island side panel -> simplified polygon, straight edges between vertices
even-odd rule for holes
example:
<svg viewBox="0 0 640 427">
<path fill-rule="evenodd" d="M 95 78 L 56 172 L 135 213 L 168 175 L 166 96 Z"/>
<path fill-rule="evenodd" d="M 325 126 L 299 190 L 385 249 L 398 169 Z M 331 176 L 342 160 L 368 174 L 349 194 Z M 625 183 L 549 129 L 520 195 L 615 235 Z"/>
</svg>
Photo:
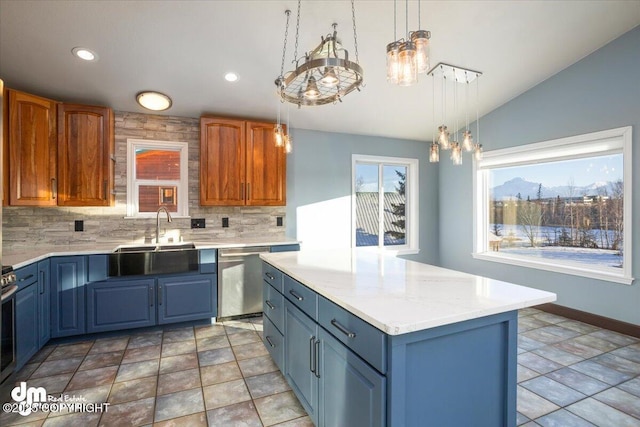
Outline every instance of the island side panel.
<svg viewBox="0 0 640 427">
<path fill-rule="evenodd" d="M 481 318 L 401 335 L 389 336 L 387 414 L 389 427 L 433 426 L 516 427 L 517 339 L 517 310 Z"/>
</svg>

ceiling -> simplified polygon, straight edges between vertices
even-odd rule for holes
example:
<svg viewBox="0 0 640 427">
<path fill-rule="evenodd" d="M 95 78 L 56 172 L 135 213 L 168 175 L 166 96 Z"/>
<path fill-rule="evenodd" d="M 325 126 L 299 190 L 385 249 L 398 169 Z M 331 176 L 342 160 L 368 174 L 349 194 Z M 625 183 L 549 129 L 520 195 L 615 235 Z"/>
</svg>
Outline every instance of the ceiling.
<svg viewBox="0 0 640 427">
<path fill-rule="evenodd" d="M 63 101 L 107 105 L 121 111 L 148 112 L 135 103 L 136 92 L 152 88 L 172 96 L 173 106 L 165 115 L 197 117 L 205 113 L 275 120 L 278 102 L 274 82 L 280 71 L 286 9 L 293 10 L 285 71 L 292 68 L 296 7 L 296 0 L 172 1 L 27 1 L 0 0 L 0 75 L 6 86 Z M 426 1 L 422 2 L 422 28 L 432 31 L 431 64 L 444 62 L 484 72 L 479 81 L 481 116 L 496 108 L 640 24 L 640 1 Z M 355 1 L 359 61 L 364 69 L 366 87 L 345 97 L 342 104 L 289 109 L 291 127 L 430 141 L 433 131 L 433 78 L 421 75 L 417 85 L 401 88 L 385 82 L 385 45 L 393 40 L 393 0 Z M 299 53 L 313 49 L 336 21 L 344 47 L 354 56 L 350 1 L 304 0 L 301 9 Z M 88 63 L 71 56 L 72 47 L 84 46 L 98 53 L 99 61 Z M 417 29 L 417 1 L 409 1 L 410 29 Z M 399 35 L 404 30 L 405 2 L 397 2 Z M 222 78 L 227 71 L 239 73 L 240 80 L 232 85 Z M 286 119 L 288 105 L 283 105 L 283 114 Z M 436 115 L 441 115 L 440 105 L 436 106 Z"/>
</svg>

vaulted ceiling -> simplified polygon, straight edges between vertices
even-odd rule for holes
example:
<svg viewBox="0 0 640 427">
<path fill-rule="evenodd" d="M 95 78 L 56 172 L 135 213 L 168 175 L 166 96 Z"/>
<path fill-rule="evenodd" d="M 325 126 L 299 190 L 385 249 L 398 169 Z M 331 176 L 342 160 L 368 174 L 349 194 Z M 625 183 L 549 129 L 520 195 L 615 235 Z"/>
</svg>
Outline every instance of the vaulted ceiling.
<svg viewBox="0 0 640 427">
<path fill-rule="evenodd" d="M 293 0 L 177 1 L 29 1 L 0 0 L 0 75 L 6 86 L 64 101 L 108 105 L 117 110 L 147 112 L 135 103 L 135 94 L 144 89 L 158 90 L 172 96 L 173 107 L 162 114 L 195 117 L 205 113 L 275 119 L 278 102 L 274 82 L 280 71 L 286 9 L 293 10 L 285 70 L 292 67 L 297 2 Z M 431 63 L 444 62 L 484 72 L 479 81 L 481 115 L 498 107 L 640 24 L 640 1 L 469 1 L 421 1 L 422 28 L 432 31 Z M 430 140 L 433 128 L 433 78 L 421 75 L 417 85 L 402 88 L 385 82 L 385 45 L 393 40 L 394 1 L 388 0 L 355 1 L 359 62 L 364 67 L 366 87 L 345 97 L 342 104 L 289 109 L 291 126 L 307 129 Z M 354 46 L 350 0 L 302 0 L 298 54 L 313 49 L 336 21 L 344 47 L 354 56 Z M 418 29 L 418 1 L 397 2 L 398 34 L 405 32 L 405 4 L 409 10 L 409 29 Z M 97 51 L 100 60 L 92 63 L 81 62 L 70 53 L 78 45 Z M 234 84 L 226 82 L 222 76 L 229 71 L 235 71 L 241 78 Z M 287 105 L 282 106 L 286 118 Z"/>
</svg>

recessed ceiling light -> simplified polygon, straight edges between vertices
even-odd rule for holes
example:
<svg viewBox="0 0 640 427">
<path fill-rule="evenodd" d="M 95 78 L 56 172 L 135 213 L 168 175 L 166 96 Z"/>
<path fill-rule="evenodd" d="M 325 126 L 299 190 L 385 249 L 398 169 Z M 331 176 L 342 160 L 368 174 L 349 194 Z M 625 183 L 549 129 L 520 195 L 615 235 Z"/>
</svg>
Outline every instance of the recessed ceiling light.
<svg viewBox="0 0 640 427">
<path fill-rule="evenodd" d="M 172 106 L 172 101 L 170 97 L 162 93 L 154 91 L 144 91 L 137 94 L 136 97 L 137 102 L 143 107 L 150 110 L 157 111 L 163 111 L 168 109 Z"/>
<path fill-rule="evenodd" d="M 236 82 L 239 78 L 239 76 L 235 73 L 231 72 L 227 72 L 224 77 L 226 81 L 231 82 Z"/>
<path fill-rule="evenodd" d="M 72 50 L 72 54 L 77 57 L 83 60 L 88 61 L 94 61 L 98 60 L 98 55 L 93 51 L 89 49 L 81 47 L 74 47 Z"/>
</svg>

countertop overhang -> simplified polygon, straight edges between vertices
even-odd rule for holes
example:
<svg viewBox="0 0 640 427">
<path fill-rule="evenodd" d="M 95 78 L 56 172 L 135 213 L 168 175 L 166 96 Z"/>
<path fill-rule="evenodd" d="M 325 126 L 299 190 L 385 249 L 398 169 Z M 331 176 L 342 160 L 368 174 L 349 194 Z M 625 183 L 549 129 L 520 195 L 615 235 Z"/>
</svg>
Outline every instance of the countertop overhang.
<svg viewBox="0 0 640 427">
<path fill-rule="evenodd" d="M 92 243 L 68 245 L 44 246 L 35 246 L 32 248 L 22 248 L 18 249 L 8 248 L 3 248 L 3 264 L 13 266 L 14 270 L 41 260 L 54 256 L 92 255 L 97 254 L 108 254 L 114 252 L 119 246 L 135 246 L 142 243 L 123 242 L 121 243 L 113 242 L 107 243 Z M 216 249 L 240 247 L 265 246 L 275 246 L 297 244 L 301 243 L 297 240 L 284 238 L 280 239 L 275 239 L 271 238 L 262 240 L 258 239 L 232 239 L 224 241 L 194 241 L 196 249 Z"/>
<path fill-rule="evenodd" d="M 333 250 L 304 250 L 297 252 L 289 252 L 261 254 L 262 259 L 331 301 L 390 335 L 398 335 L 497 314 L 555 301 L 556 294 L 506 282 L 403 259 L 377 252 L 357 249 Z"/>
</svg>

